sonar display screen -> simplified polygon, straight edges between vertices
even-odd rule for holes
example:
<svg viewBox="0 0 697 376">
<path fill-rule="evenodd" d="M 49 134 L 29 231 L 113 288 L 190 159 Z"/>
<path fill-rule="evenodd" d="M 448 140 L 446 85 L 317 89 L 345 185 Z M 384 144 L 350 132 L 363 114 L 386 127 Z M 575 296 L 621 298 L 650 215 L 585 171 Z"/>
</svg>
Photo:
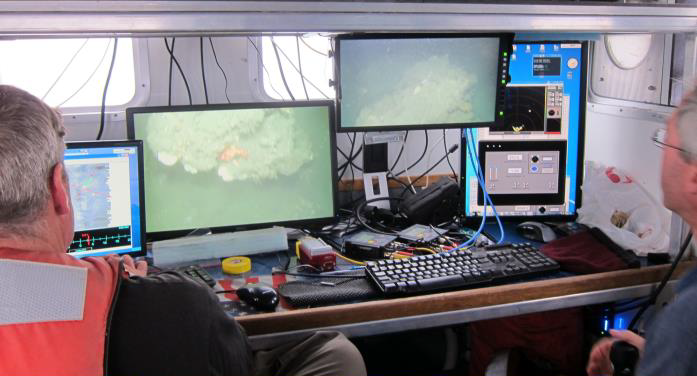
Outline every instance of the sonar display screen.
<svg viewBox="0 0 697 376">
<path fill-rule="evenodd" d="M 142 139 L 144 144 L 144 167 L 147 234 L 203 228 L 213 228 L 281 223 L 332 218 L 335 212 L 333 168 L 334 139 L 332 107 L 326 102 L 280 103 L 167 107 L 128 109 L 129 138 Z"/>
</svg>

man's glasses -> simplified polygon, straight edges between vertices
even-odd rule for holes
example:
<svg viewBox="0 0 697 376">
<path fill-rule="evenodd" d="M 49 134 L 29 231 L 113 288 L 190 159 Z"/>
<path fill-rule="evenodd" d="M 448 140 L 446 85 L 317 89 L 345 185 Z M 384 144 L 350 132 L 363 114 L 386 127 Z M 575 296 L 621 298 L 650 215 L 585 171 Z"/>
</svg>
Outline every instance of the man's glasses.
<svg viewBox="0 0 697 376">
<path fill-rule="evenodd" d="M 655 131 L 653 137 L 652 135 L 652 139 L 655 145 L 656 146 L 660 148 L 665 148 L 665 147 L 674 149 L 687 154 L 691 154 L 688 151 L 682 148 L 665 143 L 666 130 L 661 128 L 660 128 Z"/>
</svg>

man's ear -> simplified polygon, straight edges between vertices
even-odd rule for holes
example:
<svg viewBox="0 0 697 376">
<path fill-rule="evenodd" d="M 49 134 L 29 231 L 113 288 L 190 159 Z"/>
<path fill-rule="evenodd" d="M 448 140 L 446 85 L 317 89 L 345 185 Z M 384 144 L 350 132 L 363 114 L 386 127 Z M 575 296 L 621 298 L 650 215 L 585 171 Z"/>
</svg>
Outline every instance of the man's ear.
<svg viewBox="0 0 697 376">
<path fill-rule="evenodd" d="M 49 183 L 49 187 L 51 196 L 52 204 L 57 215 L 62 215 L 69 214 L 71 210 L 69 187 L 67 179 L 65 177 L 64 167 L 62 163 L 58 163 L 53 167 Z"/>
</svg>

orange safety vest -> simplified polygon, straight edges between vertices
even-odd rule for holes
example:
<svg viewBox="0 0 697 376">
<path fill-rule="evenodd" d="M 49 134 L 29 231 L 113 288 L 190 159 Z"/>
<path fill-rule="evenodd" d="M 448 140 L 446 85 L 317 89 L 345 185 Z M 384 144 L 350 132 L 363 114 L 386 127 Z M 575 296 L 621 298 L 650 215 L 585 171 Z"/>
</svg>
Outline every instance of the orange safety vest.
<svg viewBox="0 0 697 376">
<path fill-rule="evenodd" d="M 113 303 L 119 284 L 120 258 L 116 256 L 76 259 L 67 254 L 0 248 L 0 261 L 12 268 L 16 276 L 21 274 L 22 267 L 34 268 L 34 270 L 62 270 L 55 265 L 74 267 L 65 269 L 87 277 L 81 279 L 83 288 L 74 289 L 83 300 L 71 306 L 78 307 L 77 314 L 82 319 L 64 320 L 42 319 L 37 322 L 22 321 L 23 312 L 19 309 L 9 312 L 14 307 L 2 307 L 3 298 L 0 294 L 0 375 L 102 375 L 106 373 L 106 354 L 108 343 L 108 331 Z M 33 289 L 45 289 L 41 293 L 61 290 L 61 285 L 42 286 L 40 281 L 26 285 L 6 272 L 4 277 L 0 272 L 0 289 L 9 289 L 6 294 L 12 291 L 21 293 Z M 40 308 L 31 310 L 36 317 L 47 316 L 41 310 L 40 301 L 27 304 Z M 4 296 L 5 301 L 17 301 L 24 305 L 24 296 Z"/>
</svg>

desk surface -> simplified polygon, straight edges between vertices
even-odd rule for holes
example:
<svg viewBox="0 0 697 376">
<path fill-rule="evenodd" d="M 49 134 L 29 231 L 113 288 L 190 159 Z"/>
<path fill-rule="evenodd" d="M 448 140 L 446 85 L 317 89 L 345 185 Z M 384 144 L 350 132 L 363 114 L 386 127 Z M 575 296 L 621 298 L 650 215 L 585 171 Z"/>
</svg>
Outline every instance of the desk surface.
<svg viewBox="0 0 697 376">
<path fill-rule="evenodd" d="M 265 343 L 301 335 L 319 328 L 330 328 L 339 330 L 349 335 L 366 335 L 454 324 L 493 318 L 634 298 L 648 295 L 653 285 L 661 280 L 669 267 L 665 265 L 579 276 L 566 277 L 529 282 L 375 301 L 246 316 L 237 319 L 251 337 L 253 345 L 258 348 L 265 347 Z M 695 261 L 680 263 L 674 275 L 674 279 L 697 265 Z"/>
</svg>

